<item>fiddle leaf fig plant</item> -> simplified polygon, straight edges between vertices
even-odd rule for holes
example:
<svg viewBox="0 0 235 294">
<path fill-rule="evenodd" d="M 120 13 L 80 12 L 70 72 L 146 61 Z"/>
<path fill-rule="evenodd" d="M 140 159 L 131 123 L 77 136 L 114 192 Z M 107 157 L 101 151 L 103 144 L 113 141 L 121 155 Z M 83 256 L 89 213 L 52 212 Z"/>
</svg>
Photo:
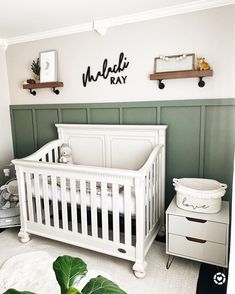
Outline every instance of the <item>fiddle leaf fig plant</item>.
<svg viewBox="0 0 235 294">
<path fill-rule="evenodd" d="M 82 290 L 82 294 L 106 294 L 104 293 L 113 294 L 123 294 L 127 293 L 125 292 L 119 288 L 116 284 L 109 280 L 101 276 L 97 276 L 97 277 L 90 280 L 85 286 Z"/>
<path fill-rule="evenodd" d="M 57 282 L 59 283 L 61 290 L 61 294 L 72 294 L 73 292 L 68 293 L 67 291 L 71 288 L 77 288 L 78 285 L 81 279 L 86 275 L 87 271 L 87 266 L 85 262 L 79 258 L 77 258 L 69 256 L 61 256 L 57 258 L 53 264 L 53 268 L 56 276 Z"/>
<path fill-rule="evenodd" d="M 79 283 L 83 277 L 87 274 L 87 266 L 85 262 L 79 258 L 68 256 L 60 256 L 54 261 L 53 265 L 53 269 L 55 273 L 57 281 L 60 286 L 61 294 L 122 294 L 126 294 L 126 292 L 119 288 L 119 286 L 104 277 L 100 276 L 93 278 L 84 286 L 82 290 L 78 289 Z M 25 291 L 21 292 L 14 289 L 9 289 L 2 294 L 37 294 L 32 292 Z M 37 293 L 38 294 L 42 293 Z"/>
<path fill-rule="evenodd" d="M 19 291 L 18 291 L 14 289 L 8 289 L 7 291 L 2 294 L 36 294 L 31 292 L 27 291 L 21 291 L 23 292 Z"/>
</svg>

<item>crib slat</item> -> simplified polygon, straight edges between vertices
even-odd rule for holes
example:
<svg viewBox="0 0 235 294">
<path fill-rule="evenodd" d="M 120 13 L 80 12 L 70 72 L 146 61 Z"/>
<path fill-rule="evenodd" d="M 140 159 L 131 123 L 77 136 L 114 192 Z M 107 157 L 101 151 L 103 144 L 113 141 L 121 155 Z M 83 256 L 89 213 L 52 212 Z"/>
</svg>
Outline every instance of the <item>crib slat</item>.
<svg viewBox="0 0 235 294">
<path fill-rule="evenodd" d="M 86 198 L 86 184 L 85 180 L 81 179 L 80 181 L 80 185 L 81 201 L 81 216 L 82 230 L 82 234 L 88 235 L 87 234 L 87 215 Z"/>
<path fill-rule="evenodd" d="M 150 206 L 150 229 L 152 228 L 153 224 L 153 180 L 152 167 L 151 165 L 150 171 L 149 184 L 150 188 L 149 190 Z"/>
<path fill-rule="evenodd" d="M 40 188 L 39 178 L 39 174 L 36 174 L 35 172 L 34 177 L 35 192 L 36 204 L 36 209 L 37 219 L 37 223 L 41 224 L 42 222 L 42 218 L 41 205 Z"/>
<path fill-rule="evenodd" d="M 51 150 L 48 154 L 48 156 L 49 162 L 53 162 L 52 152 Z"/>
<path fill-rule="evenodd" d="M 58 162 L 58 148 L 57 146 L 54 150 L 54 158 L 55 162 Z"/>
<path fill-rule="evenodd" d="M 159 217 L 159 215 L 160 207 L 159 209 L 160 197 L 160 188 L 159 184 L 160 180 L 159 173 L 159 159 L 157 160 L 156 171 L 156 187 L 157 185 L 156 190 L 157 195 L 156 202 L 156 222 Z"/>
<path fill-rule="evenodd" d="M 107 203 L 108 199 L 107 198 L 107 183 L 105 182 L 101 182 L 101 194 L 102 212 L 102 239 L 107 240 L 108 240 L 109 231 L 108 230 L 108 212 Z"/>
<path fill-rule="evenodd" d="M 62 211 L 62 216 L 63 228 L 64 230 L 68 230 L 68 220 L 67 209 L 66 188 L 66 182 L 64 177 L 61 177 L 60 179 L 61 191 L 61 195 Z"/>
<path fill-rule="evenodd" d="M 50 218 L 49 205 L 48 188 L 48 179 L 46 175 L 42 175 L 43 185 L 43 198 L 44 202 L 45 218 L 45 223 L 46 225 L 50 225 Z"/>
<path fill-rule="evenodd" d="M 161 204 L 161 199 L 160 195 L 162 195 L 162 181 L 161 176 L 162 178 L 161 169 L 162 159 L 162 155 L 160 152 L 158 159 L 158 196 L 159 194 L 158 203 L 158 216 L 162 215 L 161 214 L 161 210 L 162 208 L 161 209 L 162 202 Z"/>
<path fill-rule="evenodd" d="M 77 233 L 78 230 L 77 225 L 77 211 L 76 194 L 76 187 L 75 180 L 74 178 L 70 178 L 70 189 L 71 201 L 71 205 L 72 221 L 72 231 L 76 233 Z"/>
<path fill-rule="evenodd" d="M 132 187 L 124 185 L 124 209 L 125 217 L 124 215 L 125 225 L 125 244 L 129 246 L 131 245 L 132 236 L 131 229 L 131 188 Z"/>
<path fill-rule="evenodd" d="M 26 173 L 26 177 L 27 193 L 28 206 L 29 220 L 33 222 L 34 222 L 34 209 L 32 199 L 32 194 L 31 179 L 31 175 L 30 173 Z"/>
<path fill-rule="evenodd" d="M 148 234 L 149 230 L 149 173 L 147 173 L 146 178 L 146 196 L 145 194 L 146 200 L 146 234 Z"/>
<path fill-rule="evenodd" d="M 156 197 L 158 196 L 156 192 L 157 192 L 156 189 L 156 162 L 154 162 L 152 167 L 153 173 L 153 224 L 155 224 L 156 220 Z"/>
<path fill-rule="evenodd" d="M 53 210 L 53 216 L 54 226 L 55 228 L 59 228 L 59 224 L 58 209 L 58 202 L 57 187 L 57 183 L 56 178 L 55 176 L 51 176 L 52 193 Z"/>
<path fill-rule="evenodd" d="M 92 236 L 96 238 L 97 238 L 98 234 L 97 231 L 98 227 L 97 222 L 97 210 L 96 193 L 96 183 L 95 181 L 91 181 L 90 183 L 91 193 L 91 218 L 92 232 Z"/>
<path fill-rule="evenodd" d="M 113 239 L 115 243 L 120 243 L 120 233 L 119 216 L 119 189 L 118 184 L 112 184 L 113 202 Z"/>
<path fill-rule="evenodd" d="M 46 155 L 42 157 L 42 162 L 46 162 Z"/>
</svg>

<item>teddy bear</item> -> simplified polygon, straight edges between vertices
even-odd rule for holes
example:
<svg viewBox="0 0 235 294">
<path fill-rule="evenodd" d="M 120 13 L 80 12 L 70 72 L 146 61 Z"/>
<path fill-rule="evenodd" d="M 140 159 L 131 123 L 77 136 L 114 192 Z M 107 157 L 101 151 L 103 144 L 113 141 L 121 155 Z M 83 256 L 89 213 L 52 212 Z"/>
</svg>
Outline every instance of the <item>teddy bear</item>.
<svg viewBox="0 0 235 294">
<path fill-rule="evenodd" d="M 1 193 L 0 194 L 0 209 L 8 209 L 13 207 L 17 207 L 19 206 L 19 202 L 18 189 L 17 180 L 13 179 L 14 180 L 11 180 L 5 185 L 0 188 Z"/>
<path fill-rule="evenodd" d="M 70 146 L 67 144 L 62 144 L 60 148 L 60 155 L 59 162 L 62 163 L 69 164 L 73 164 L 72 154 L 72 150 Z"/>
<path fill-rule="evenodd" d="M 202 71 L 203 70 L 209 70 L 210 68 L 209 64 L 206 62 L 204 57 L 200 57 L 202 58 L 198 58 L 198 70 Z"/>
</svg>

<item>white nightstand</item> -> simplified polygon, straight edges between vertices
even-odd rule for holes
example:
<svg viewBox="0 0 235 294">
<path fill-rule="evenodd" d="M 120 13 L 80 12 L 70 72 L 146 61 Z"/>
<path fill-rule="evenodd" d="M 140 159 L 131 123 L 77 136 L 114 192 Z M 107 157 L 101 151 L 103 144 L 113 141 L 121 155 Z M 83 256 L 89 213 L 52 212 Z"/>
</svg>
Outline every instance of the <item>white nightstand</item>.
<svg viewBox="0 0 235 294">
<path fill-rule="evenodd" d="M 166 252 L 169 256 L 167 264 L 167 268 L 169 268 L 173 259 L 170 260 L 171 256 L 177 256 L 215 265 L 223 267 L 228 267 L 228 245 L 229 223 L 229 203 L 226 201 L 222 201 L 222 206 L 221 211 L 215 214 L 206 214 L 193 212 L 184 210 L 177 207 L 176 202 L 174 197 L 166 212 Z"/>
</svg>

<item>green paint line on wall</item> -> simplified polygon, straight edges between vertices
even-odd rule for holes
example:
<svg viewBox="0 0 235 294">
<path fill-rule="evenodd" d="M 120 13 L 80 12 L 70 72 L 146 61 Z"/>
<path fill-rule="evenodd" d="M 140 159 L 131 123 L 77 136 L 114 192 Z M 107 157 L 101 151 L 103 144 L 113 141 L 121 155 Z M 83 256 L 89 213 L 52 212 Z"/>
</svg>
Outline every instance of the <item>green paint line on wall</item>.
<svg viewBox="0 0 235 294">
<path fill-rule="evenodd" d="M 131 102 L 126 102 L 94 103 L 84 103 L 56 104 L 56 107 L 63 109 L 68 108 L 113 108 L 120 107 L 118 108 L 129 107 L 146 107 L 169 106 L 200 106 L 204 105 L 205 106 L 211 105 L 217 106 L 228 105 L 235 105 L 235 98 L 229 98 L 225 99 L 208 99 L 186 100 L 175 100 L 153 101 L 147 101 Z M 33 109 L 31 108 L 48 109 L 55 108 L 55 104 L 28 104 L 26 105 L 11 105 L 10 108 L 13 109 Z"/>
</svg>

